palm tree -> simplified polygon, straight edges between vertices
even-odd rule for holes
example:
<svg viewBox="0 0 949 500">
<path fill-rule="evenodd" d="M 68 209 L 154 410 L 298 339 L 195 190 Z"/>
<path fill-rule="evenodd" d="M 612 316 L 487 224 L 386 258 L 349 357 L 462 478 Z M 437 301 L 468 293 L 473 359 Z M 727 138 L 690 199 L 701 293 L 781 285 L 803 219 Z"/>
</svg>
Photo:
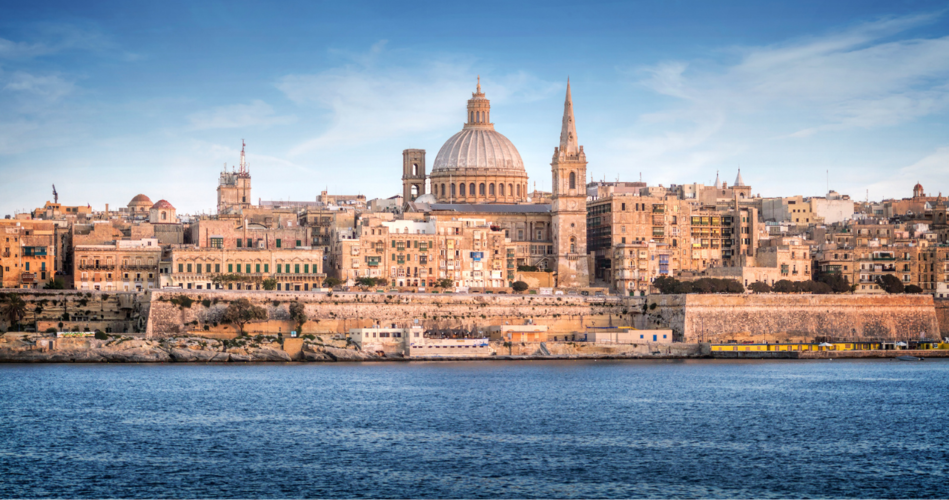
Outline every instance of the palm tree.
<svg viewBox="0 0 949 500">
<path fill-rule="evenodd" d="M 20 326 L 18 322 L 26 316 L 26 304 L 20 296 L 15 294 L 9 294 L 7 301 L 3 308 L 3 315 L 9 320 L 11 324 L 16 323 L 19 331 Z"/>
</svg>

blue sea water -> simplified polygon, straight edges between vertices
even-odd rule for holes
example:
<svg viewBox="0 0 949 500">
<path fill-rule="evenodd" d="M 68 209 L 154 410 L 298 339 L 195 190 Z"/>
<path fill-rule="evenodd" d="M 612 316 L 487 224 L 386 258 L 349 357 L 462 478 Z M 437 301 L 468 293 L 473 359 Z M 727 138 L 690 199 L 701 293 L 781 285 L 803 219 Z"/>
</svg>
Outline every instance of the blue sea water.
<svg viewBox="0 0 949 500">
<path fill-rule="evenodd" d="M 257 497 L 428 498 L 827 497 L 894 498 L 949 497 L 949 362 L 845 361 L 693 361 L 501 362 L 245 365 L 0 365 L 0 497 L 189 497 L 208 498 Z"/>
</svg>

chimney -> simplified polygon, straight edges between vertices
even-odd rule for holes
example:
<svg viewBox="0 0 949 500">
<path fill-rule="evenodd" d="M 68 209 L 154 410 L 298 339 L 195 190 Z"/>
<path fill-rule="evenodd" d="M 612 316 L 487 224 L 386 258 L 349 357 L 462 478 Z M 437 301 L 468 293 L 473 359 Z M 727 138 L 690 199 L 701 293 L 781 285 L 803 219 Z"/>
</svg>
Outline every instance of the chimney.
<svg viewBox="0 0 949 500">
<path fill-rule="evenodd" d="M 109 205 L 107 202 L 105 205 L 105 211 L 107 215 L 109 211 Z"/>
</svg>

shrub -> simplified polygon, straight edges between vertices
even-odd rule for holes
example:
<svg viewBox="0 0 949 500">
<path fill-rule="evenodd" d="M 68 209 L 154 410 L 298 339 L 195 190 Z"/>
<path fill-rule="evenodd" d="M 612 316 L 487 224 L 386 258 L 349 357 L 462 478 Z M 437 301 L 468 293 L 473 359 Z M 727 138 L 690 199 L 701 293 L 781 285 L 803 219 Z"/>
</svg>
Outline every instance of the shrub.
<svg viewBox="0 0 949 500">
<path fill-rule="evenodd" d="M 47 329 L 46 329 L 45 333 L 47 333 L 54 334 L 58 332 L 57 328 L 51 327 Z"/>
<path fill-rule="evenodd" d="M 764 282 L 758 281 L 753 283 L 749 286 L 749 290 L 754 293 L 758 294 L 763 293 L 767 293 L 771 292 L 771 286 Z"/>
<path fill-rule="evenodd" d="M 208 299 L 203 299 L 201 303 L 206 308 L 210 308 L 212 304 L 210 300 Z"/>
<path fill-rule="evenodd" d="M 898 294 L 904 292 L 904 285 L 897 277 L 891 274 L 876 277 L 876 283 L 889 294 Z"/>
<path fill-rule="evenodd" d="M 909 285 L 904 288 L 904 293 L 911 294 L 918 294 L 923 292 L 922 288 L 916 285 Z"/>
<path fill-rule="evenodd" d="M 526 282 L 520 281 L 515 281 L 511 286 L 512 289 L 517 292 L 522 292 L 528 290 L 529 286 Z"/>
<path fill-rule="evenodd" d="M 96 331 L 94 337 L 95 339 L 100 340 L 108 340 L 108 335 L 101 331 L 97 330 Z M 85 330 L 88 331 L 88 329 Z"/>
<path fill-rule="evenodd" d="M 183 295 L 179 295 L 171 299 L 170 302 L 175 305 L 182 309 L 190 308 L 193 304 L 194 300 L 187 296 Z"/>
</svg>

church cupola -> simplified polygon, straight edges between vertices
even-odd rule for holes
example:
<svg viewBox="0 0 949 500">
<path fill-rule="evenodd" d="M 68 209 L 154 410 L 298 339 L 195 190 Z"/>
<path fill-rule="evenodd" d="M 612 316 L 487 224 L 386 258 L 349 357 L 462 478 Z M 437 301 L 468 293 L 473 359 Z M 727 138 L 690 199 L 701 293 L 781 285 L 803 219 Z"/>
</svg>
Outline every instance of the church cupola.
<svg viewBox="0 0 949 500">
<path fill-rule="evenodd" d="M 478 76 L 478 80 L 476 92 L 472 93 L 472 99 L 468 100 L 467 108 L 468 116 L 468 120 L 463 127 L 468 128 L 475 127 L 486 128 L 493 130 L 493 125 L 490 121 L 490 102 L 485 96 L 481 89 L 480 82 L 480 76 Z"/>
</svg>

